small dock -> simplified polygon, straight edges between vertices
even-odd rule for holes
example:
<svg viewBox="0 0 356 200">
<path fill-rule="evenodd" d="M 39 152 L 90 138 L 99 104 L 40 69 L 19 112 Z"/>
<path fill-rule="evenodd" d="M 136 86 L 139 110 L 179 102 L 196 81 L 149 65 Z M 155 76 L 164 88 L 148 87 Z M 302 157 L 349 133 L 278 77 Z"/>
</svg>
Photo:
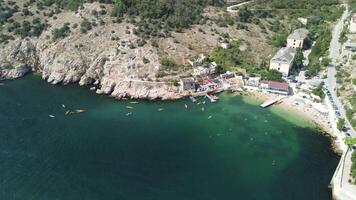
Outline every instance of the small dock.
<svg viewBox="0 0 356 200">
<path fill-rule="evenodd" d="M 206 96 L 212 103 L 216 102 L 219 98 L 216 96 L 212 94 L 208 94 L 207 92 Z"/>
<path fill-rule="evenodd" d="M 285 96 L 280 96 L 276 98 L 271 100 L 265 101 L 262 105 L 261 103 L 260 107 L 265 108 L 266 108 L 276 103 L 285 98 L 287 97 Z"/>
</svg>

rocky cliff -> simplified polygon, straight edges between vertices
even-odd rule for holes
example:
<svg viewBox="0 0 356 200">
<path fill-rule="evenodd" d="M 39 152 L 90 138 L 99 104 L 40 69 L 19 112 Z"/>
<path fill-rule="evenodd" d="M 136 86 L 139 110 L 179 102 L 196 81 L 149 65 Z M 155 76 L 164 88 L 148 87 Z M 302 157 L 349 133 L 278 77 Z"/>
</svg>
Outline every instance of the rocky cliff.
<svg viewBox="0 0 356 200">
<path fill-rule="evenodd" d="M 133 25 L 124 23 L 118 24 L 107 20 L 106 24 L 99 28 L 95 28 L 86 34 L 81 34 L 79 28 L 70 30 L 72 33 L 67 37 L 56 40 L 51 40 L 52 31 L 55 27 L 59 27 L 63 24 L 69 21 L 73 24 L 78 24 L 83 20 L 84 16 L 90 17 L 90 11 L 99 5 L 91 4 L 86 4 L 87 8 L 77 13 L 68 12 L 60 14 L 56 19 L 51 22 L 52 27 L 43 32 L 41 36 L 37 38 L 17 39 L 11 41 L 7 44 L 1 44 L 0 59 L 0 79 L 12 79 L 22 77 L 27 73 L 33 71 L 42 73 L 42 78 L 52 84 L 59 84 L 78 83 L 81 85 L 93 85 L 92 87 L 97 93 L 110 95 L 119 99 L 124 98 L 171 99 L 176 99 L 182 97 L 178 88 L 174 86 L 167 80 L 158 80 L 155 76 L 159 68 L 159 58 L 157 50 L 150 43 L 138 44 L 142 39 L 126 30 Z"/>
</svg>

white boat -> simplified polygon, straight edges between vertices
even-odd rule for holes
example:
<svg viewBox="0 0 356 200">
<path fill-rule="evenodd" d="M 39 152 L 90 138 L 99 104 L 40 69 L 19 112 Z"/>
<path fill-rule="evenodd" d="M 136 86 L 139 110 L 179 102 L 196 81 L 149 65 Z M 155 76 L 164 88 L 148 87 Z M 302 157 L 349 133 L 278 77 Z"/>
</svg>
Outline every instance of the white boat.
<svg viewBox="0 0 356 200">
<path fill-rule="evenodd" d="M 67 108 L 66 107 L 63 103 L 62 106 L 63 108 Z"/>
<path fill-rule="evenodd" d="M 53 115 L 49 115 L 50 118 L 55 118 L 55 116 Z"/>
<path fill-rule="evenodd" d="M 130 112 L 125 115 L 128 116 L 132 115 L 132 112 Z"/>
<path fill-rule="evenodd" d="M 186 103 L 185 106 L 186 110 L 188 107 L 188 105 Z"/>
<path fill-rule="evenodd" d="M 189 96 L 190 100 L 194 103 L 197 101 L 193 96 Z"/>
<path fill-rule="evenodd" d="M 211 114 L 208 118 L 209 119 L 213 118 L 212 117 Z"/>
</svg>

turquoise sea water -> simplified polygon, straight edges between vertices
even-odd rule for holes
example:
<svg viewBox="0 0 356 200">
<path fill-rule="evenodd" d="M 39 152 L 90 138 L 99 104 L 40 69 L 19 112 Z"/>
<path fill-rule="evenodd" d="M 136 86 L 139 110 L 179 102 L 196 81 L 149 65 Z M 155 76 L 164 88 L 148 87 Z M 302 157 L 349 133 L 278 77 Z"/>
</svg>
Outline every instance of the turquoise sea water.
<svg viewBox="0 0 356 200">
<path fill-rule="evenodd" d="M 268 110 L 264 110 L 253 104 L 247 103 L 242 97 L 229 94 L 222 94 L 218 103 L 212 104 L 208 102 L 204 105 L 205 111 L 200 110 L 204 106 L 194 104 L 187 100 L 172 102 L 151 102 L 139 101 L 139 105 L 126 102 L 119 102 L 107 97 L 97 95 L 87 89 L 74 86 L 51 86 L 33 75 L 18 80 L 6 81 L 0 88 L 0 199 L 37 200 L 76 200 L 81 199 L 92 200 L 197 200 L 264 199 L 268 200 L 303 199 L 314 199 L 318 200 L 331 199 L 328 185 L 339 158 L 331 152 L 329 140 L 311 128 L 292 123 Z M 65 110 L 78 108 L 86 109 L 85 113 L 66 117 Z M 164 108 L 163 112 L 157 112 L 158 108 Z M 127 106 L 135 107 L 128 110 Z M 54 115 L 55 119 L 48 116 Z M 288 117 L 294 116 L 289 113 Z M 132 112 L 130 116 L 125 115 Z"/>
</svg>

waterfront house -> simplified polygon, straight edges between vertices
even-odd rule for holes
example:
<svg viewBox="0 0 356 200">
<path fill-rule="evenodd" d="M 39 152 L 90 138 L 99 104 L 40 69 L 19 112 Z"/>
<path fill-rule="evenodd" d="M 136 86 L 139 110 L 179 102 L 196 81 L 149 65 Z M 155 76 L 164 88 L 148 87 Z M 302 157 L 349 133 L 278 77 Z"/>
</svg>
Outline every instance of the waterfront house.
<svg viewBox="0 0 356 200">
<path fill-rule="evenodd" d="M 261 79 L 260 77 L 251 77 L 247 79 L 245 79 L 245 86 L 246 88 L 257 89 L 259 87 Z"/>
<path fill-rule="evenodd" d="M 301 47 L 299 48 L 303 48 L 304 42 L 307 37 L 308 37 L 309 31 L 307 29 L 301 28 L 302 29 L 297 29 L 293 31 L 294 32 L 290 34 L 287 39 L 287 47 L 296 48 Z"/>
<path fill-rule="evenodd" d="M 218 79 L 211 79 L 208 78 L 204 79 L 202 84 L 201 85 L 201 86 L 204 91 L 213 91 L 218 89 L 222 87 L 222 82 Z"/>
<path fill-rule="evenodd" d="M 243 82 L 243 78 L 242 76 L 238 76 L 233 72 L 228 71 L 225 73 L 220 75 L 220 77 L 219 77 L 222 82 L 222 88 L 226 90 L 237 90 L 242 88 L 244 83 Z"/>
<path fill-rule="evenodd" d="M 220 78 L 224 80 L 231 79 L 236 77 L 236 74 L 232 72 L 228 71 L 225 73 L 220 75 Z"/>
<path fill-rule="evenodd" d="M 289 84 L 284 82 L 268 81 L 261 81 L 261 85 L 260 83 L 261 88 L 271 93 L 279 94 L 284 95 L 288 95 L 290 93 L 290 89 Z"/>
<path fill-rule="evenodd" d="M 207 76 L 215 73 L 216 72 L 216 68 L 217 64 L 215 62 L 211 62 L 213 63 L 210 63 L 205 66 L 201 66 L 194 68 L 194 70 L 193 75 L 196 76 Z"/>
<path fill-rule="evenodd" d="M 356 14 L 355 14 L 351 17 L 350 26 L 349 27 L 350 33 L 356 33 Z"/>
<path fill-rule="evenodd" d="M 270 63 L 270 69 L 274 69 L 277 70 L 283 74 L 283 76 L 287 77 L 293 65 L 294 60 L 296 52 L 296 49 L 289 47 L 282 47 L 271 60 Z"/>
<path fill-rule="evenodd" d="M 180 90 L 183 91 L 195 91 L 196 83 L 194 78 L 190 77 L 186 78 L 184 78 L 180 79 Z"/>
<path fill-rule="evenodd" d="M 206 59 L 206 56 L 203 54 L 199 54 L 193 61 L 189 60 L 188 59 L 188 63 L 193 67 L 196 67 L 203 64 L 205 59 Z"/>
</svg>

